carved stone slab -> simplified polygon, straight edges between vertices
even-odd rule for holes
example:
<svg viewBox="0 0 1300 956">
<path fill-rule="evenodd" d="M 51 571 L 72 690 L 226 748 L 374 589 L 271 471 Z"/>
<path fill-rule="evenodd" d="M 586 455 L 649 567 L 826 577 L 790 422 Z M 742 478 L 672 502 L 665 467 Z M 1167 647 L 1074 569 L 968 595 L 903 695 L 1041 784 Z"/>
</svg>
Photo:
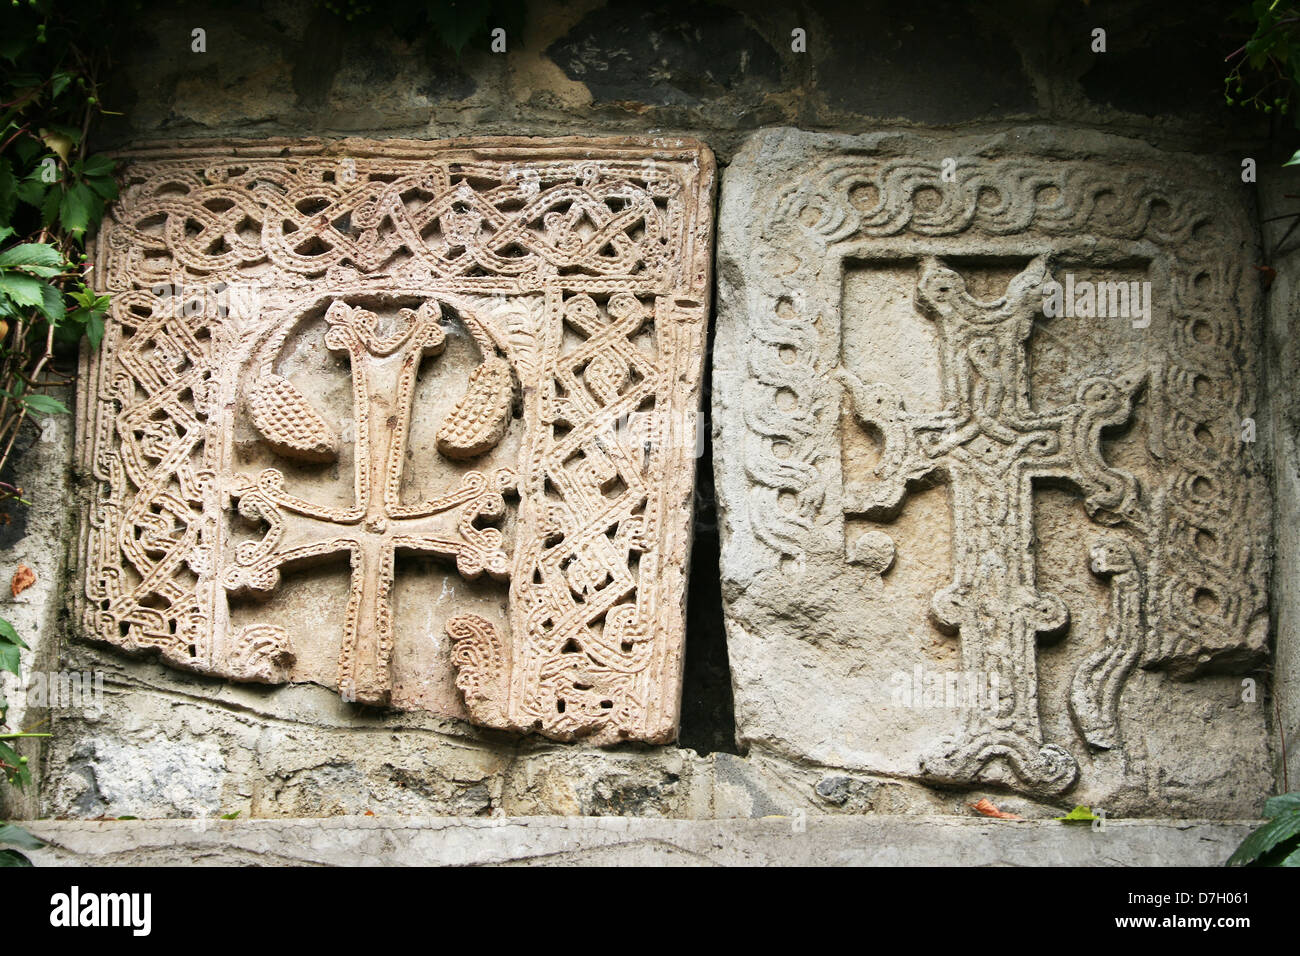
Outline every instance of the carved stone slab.
<svg viewBox="0 0 1300 956">
<path fill-rule="evenodd" d="M 173 666 L 246 682 L 320 682 L 352 701 L 461 716 L 483 725 L 568 739 L 670 741 L 676 736 L 697 422 L 709 291 L 713 158 L 705 146 L 682 140 L 505 140 L 436 143 L 359 141 L 226 143 L 128 154 L 122 196 L 97 241 L 97 278 L 114 302 L 102 348 L 86 359 L 80 405 L 80 462 L 92 482 L 83 536 L 85 635 L 133 651 L 154 651 Z"/>
<path fill-rule="evenodd" d="M 992 138 L 833 137 L 777 129 L 755 135 L 727 171 L 720 224 L 720 308 L 714 401 L 727 625 L 741 742 L 796 760 L 948 786 L 1008 788 L 1047 800 L 1088 799 L 1114 811 L 1165 809 L 1250 812 L 1269 785 L 1264 703 L 1244 679 L 1267 662 L 1268 493 L 1255 444 L 1257 289 L 1250 228 L 1228 172 L 1105 139 L 1029 130 Z"/>
</svg>

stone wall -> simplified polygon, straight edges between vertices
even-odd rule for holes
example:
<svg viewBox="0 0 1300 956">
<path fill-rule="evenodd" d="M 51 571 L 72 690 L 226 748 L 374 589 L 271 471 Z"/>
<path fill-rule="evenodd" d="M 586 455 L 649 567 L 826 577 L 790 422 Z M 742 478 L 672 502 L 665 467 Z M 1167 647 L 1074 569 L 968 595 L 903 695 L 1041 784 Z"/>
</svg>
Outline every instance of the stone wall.
<svg viewBox="0 0 1300 956">
<path fill-rule="evenodd" d="M 196 5 L 181 14 L 160 5 L 139 14 L 138 43 L 120 57 L 110 105 L 125 115 L 105 122 L 100 141 L 110 148 L 217 138 L 446 138 L 489 135 L 644 135 L 697 137 L 717 154 L 723 191 L 745 188 L 729 167 L 756 130 L 780 126 L 852 134 L 897 130 L 1034 140 L 1039 149 L 1068 159 L 1103 134 L 1118 152 L 1141 151 L 1147 166 L 1219 171 L 1218 196 L 1240 203 L 1253 231 L 1257 188 L 1273 197 L 1261 214 L 1276 215 L 1284 185 L 1247 186 L 1232 178 L 1242 156 L 1255 156 L 1262 169 L 1280 162 L 1259 122 L 1222 107 L 1217 5 L 1175 12 L 1160 4 L 933 3 L 923 11 L 827 0 L 782 8 L 758 3 L 666 3 L 638 8 L 583 0 L 530 3 L 523 32 L 508 35 L 505 55 L 472 45 L 460 56 L 430 53 L 409 37 L 353 31 L 310 3 Z M 363 710 L 310 683 L 273 690 L 187 674 L 77 640 L 67 567 L 76 563 L 78 513 L 87 477 L 73 471 L 69 422 L 59 422 L 22 454 L 16 469 L 36 505 L 3 529 L 4 568 L 26 560 L 39 580 L 3 613 L 34 640 L 30 667 L 103 673 L 103 709 L 31 711 L 20 722 L 49 718 L 52 740 L 26 745 L 39 783 L 32 793 L 0 795 L 9 817 L 305 817 L 348 814 L 477 815 L 621 815 L 695 818 L 805 813 L 969 813 L 965 805 L 987 794 L 1005 808 L 1038 818 L 1072 805 L 1070 797 L 1025 796 L 994 789 L 934 789 L 898 773 L 796 751 L 737 745 L 718 567 L 719 542 L 710 468 L 702 467 L 698 488 L 680 744 L 661 747 L 627 744 L 609 749 L 510 736 L 438 716 Z M 1300 773 L 1300 708 L 1295 691 L 1298 630 L 1290 590 L 1297 545 L 1293 403 L 1284 387 L 1298 369 L 1287 328 L 1293 283 L 1281 256 L 1266 310 L 1271 343 L 1262 386 L 1272 400 L 1262 418 L 1258 455 L 1272 463 L 1278 504 L 1273 609 L 1282 725 L 1291 730 L 1291 778 Z M 1280 756 L 1272 698 L 1264 685 L 1256 705 L 1241 788 L 1225 782 L 1206 800 L 1189 788 L 1163 802 L 1118 800 L 1122 815 L 1250 816 L 1269 787 L 1268 767 Z M 1090 30 L 1107 29 L 1108 53 L 1089 52 Z M 190 51 L 194 28 L 206 30 L 206 53 Z M 794 30 L 806 31 L 806 53 L 791 50 Z M 1214 679 L 1235 689 L 1238 675 Z M 727 453 L 715 442 L 705 456 Z"/>
</svg>

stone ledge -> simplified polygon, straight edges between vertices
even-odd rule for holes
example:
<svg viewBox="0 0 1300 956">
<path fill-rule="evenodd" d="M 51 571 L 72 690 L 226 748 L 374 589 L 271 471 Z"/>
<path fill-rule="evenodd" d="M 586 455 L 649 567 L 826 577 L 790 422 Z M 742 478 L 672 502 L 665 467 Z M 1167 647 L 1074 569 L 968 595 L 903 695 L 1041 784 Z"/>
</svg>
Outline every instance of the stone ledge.
<svg viewBox="0 0 1300 956">
<path fill-rule="evenodd" d="M 341 817 L 306 819 L 111 821 L 37 821 L 20 824 L 47 842 L 46 848 L 28 854 L 37 865 L 675 865 L 910 865 L 1221 866 L 1257 821 L 1127 820 L 1108 822 L 1099 830 L 1047 821 L 1000 822 L 929 817 L 876 817 L 810 816 L 801 822 L 795 818 L 692 820 L 617 817 L 413 818 Z"/>
</svg>

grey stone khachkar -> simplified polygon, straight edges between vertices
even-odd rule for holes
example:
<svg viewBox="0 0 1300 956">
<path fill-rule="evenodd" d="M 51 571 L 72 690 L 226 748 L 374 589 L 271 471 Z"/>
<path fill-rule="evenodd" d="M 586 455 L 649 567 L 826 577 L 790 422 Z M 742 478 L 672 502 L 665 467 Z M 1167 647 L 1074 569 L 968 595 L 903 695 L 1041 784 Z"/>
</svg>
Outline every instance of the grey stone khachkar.
<svg viewBox="0 0 1300 956">
<path fill-rule="evenodd" d="M 1119 813 L 1253 813 L 1272 784 L 1263 706 L 1242 684 L 1268 661 L 1268 494 L 1254 442 L 1258 308 L 1250 226 L 1228 172 L 1099 135 L 1029 129 L 987 137 L 833 136 L 774 129 L 754 135 L 726 171 L 719 228 L 719 311 L 713 394 L 727 633 L 741 743 L 775 758 L 957 787 L 1005 787 L 1044 801 L 1078 800 Z"/>
<path fill-rule="evenodd" d="M 82 539 L 85 636 L 133 651 L 153 651 L 174 666 L 240 681 L 321 683 L 356 701 L 469 719 L 476 724 L 569 740 L 669 742 L 676 737 L 697 424 L 710 284 L 714 160 L 705 147 L 683 140 L 504 139 L 448 142 L 223 142 L 131 152 L 126 158 L 123 192 L 97 242 L 97 282 L 115 297 L 103 347 L 86 361 L 80 398 L 79 463 L 91 479 Z"/>
</svg>

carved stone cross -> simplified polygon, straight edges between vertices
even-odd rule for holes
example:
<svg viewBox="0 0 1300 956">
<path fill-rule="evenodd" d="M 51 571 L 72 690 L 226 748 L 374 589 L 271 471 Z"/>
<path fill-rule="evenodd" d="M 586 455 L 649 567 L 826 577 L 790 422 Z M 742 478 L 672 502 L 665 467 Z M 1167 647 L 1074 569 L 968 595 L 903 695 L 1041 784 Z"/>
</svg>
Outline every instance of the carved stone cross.
<svg viewBox="0 0 1300 956">
<path fill-rule="evenodd" d="M 454 557 L 459 574 L 472 581 L 484 572 L 503 581 L 509 568 L 500 530 L 475 524 L 504 515 L 504 492 L 514 491 L 514 474 L 503 468 L 490 479 L 475 470 L 464 475 L 459 487 L 435 499 L 414 505 L 401 504 L 400 487 L 417 375 L 422 356 L 441 353 L 446 339 L 439 323 L 442 308 L 431 299 L 417 310 L 401 309 L 402 324 L 388 332 L 375 314 L 336 300 L 327 312 L 326 346 L 350 359 L 356 452 L 354 505 L 338 509 L 305 500 L 286 491 L 283 472 L 267 468 L 255 477 L 245 476 L 235 491 L 241 515 L 270 525 L 265 538 L 240 545 L 225 584 L 234 592 L 269 592 L 278 586 L 281 568 L 350 554 L 351 583 L 339 663 L 339 689 L 345 698 L 369 704 L 387 704 L 391 688 L 390 663 L 393 648 L 392 591 L 396 551 Z M 281 454 L 318 461 L 337 443 L 326 425 L 287 380 L 270 377 L 253 391 L 250 403 L 254 421 Z"/>
<path fill-rule="evenodd" d="M 1044 480 L 1065 483 L 1080 490 L 1089 515 L 1106 522 L 1134 512 L 1138 490 L 1135 477 L 1107 466 L 1101 451 L 1101 431 L 1127 421 L 1138 382 L 1089 377 L 1078 386 L 1075 402 L 1057 410 L 1035 411 L 1030 400 L 1026 343 L 1041 305 L 1047 263 L 1040 257 L 1013 279 L 1004 298 L 985 303 L 971 297 L 961 276 L 935 259 L 924 262 L 916 293 L 918 308 L 939 327 L 944 410 L 930 414 L 908 412 L 892 389 L 880 384 L 865 384 L 846 371 L 840 373 L 859 425 L 884 436 L 883 458 L 872 483 L 846 486 L 845 512 L 883 520 L 898 515 L 910 484 L 941 478 L 950 484 L 953 513 L 953 581 L 931 599 L 932 616 L 944 632 L 959 635 L 966 674 L 997 675 L 999 698 L 991 707 L 968 709 L 965 732 L 922 757 L 922 774 L 939 782 L 970 783 L 984 778 L 990 764 L 1003 760 L 1029 789 L 1053 794 L 1069 787 L 1077 777 L 1077 761 L 1063 747 L 1044 742 L 1039 719 L 1036 646 L 1041 636 L 1060 632 L 1068 622 L 1068 610 L 1060 599 L 1036 587 L 1033 523 L 1033 485 Z"/>
</svg>

